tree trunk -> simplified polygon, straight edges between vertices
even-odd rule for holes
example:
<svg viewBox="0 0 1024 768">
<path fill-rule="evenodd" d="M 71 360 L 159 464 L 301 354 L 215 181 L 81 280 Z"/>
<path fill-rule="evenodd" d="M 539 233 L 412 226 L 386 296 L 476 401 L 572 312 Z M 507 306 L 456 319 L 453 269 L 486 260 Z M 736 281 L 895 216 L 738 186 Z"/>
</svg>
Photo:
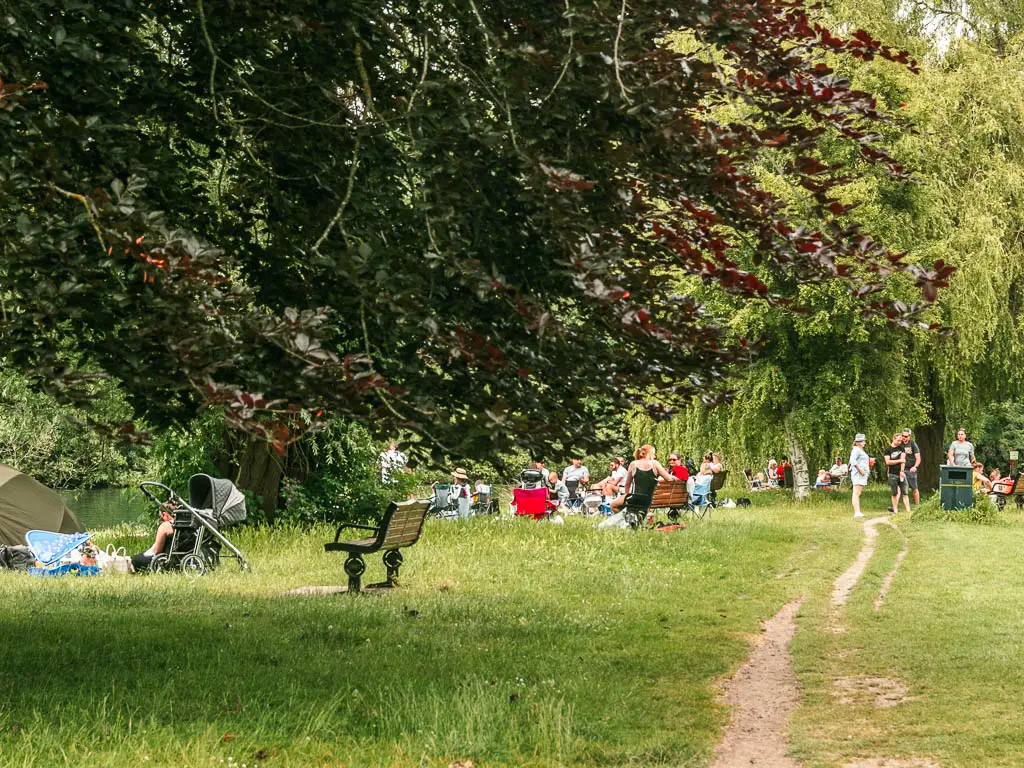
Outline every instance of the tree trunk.
<svg viewBox="0 0 1024 768">
<path fill-rule="evenodd" d="M 795 431 L 795 414 L 791 412 L 787 417 L 785 423 L 785 430 L 790 460 L 793 469 L 794 495 L 795 499 L 807 499 L 810 495 L 810 489 L 809 472 L 806 457 Z"/>
<path fill-rule="evenodd" d="M 939 485 L 939 465 L 946 463 L 946 452 L 943 439 L 945 430 L 946 420 L 944 415 L 933 411 L 930 415 L 932 419 L 932 424 L 919 426 L 915 431 L 915 439 L 921 451 L 921 464 L 918 470 L 918 476 L 919 487 L 922 492 L 936 490 Z"/>
<path fill-rule="evenodd" d="M 278 507 L 280 485 L 283 472 L 284 458 L 273 453 L 268 443 L 249 435 L 239 467 L 238 478 L 236 484 L 240 489 L 253 492 L 267 522 L 272 524 Z"/>
</svg>

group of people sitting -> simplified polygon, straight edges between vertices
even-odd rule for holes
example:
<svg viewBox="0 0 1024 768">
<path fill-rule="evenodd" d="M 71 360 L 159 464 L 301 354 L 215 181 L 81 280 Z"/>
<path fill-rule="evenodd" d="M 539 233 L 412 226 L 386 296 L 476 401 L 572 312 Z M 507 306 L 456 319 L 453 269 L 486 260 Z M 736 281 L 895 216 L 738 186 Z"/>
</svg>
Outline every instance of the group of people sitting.
<svg viewBox="0 0 1024 768">
<path fill-rule="evenodd" d="M 844 478 L 848 477 L 849 471 L 849 466 L 840 456 L 836 456 L 832 466 L 827 469 L 818 471 L 815 483 L 815 487 L 821 489 L 836 489 L 840 487 Z"/>
<path fill-rule="evenodd" d="M 635 451 L 633 460 L 627 465 L 623 456 L 614 457 L 609 463 L 608 476 L 592 483 L 590 473 L 580 457 L 573 457 L 570 464 L 560 473 L 546 468 L 543 461 L 537 461 L 521 473 L 520 480 L 523 487 L 546 487 L 551 501 L 560 509 L 568 509 L 571 501 L 582 502 L 587 494 L 599 494 L 601 504 L 606 504 L 612 512 L 624 507 L 627 494 L 652 496 L 658 482 L 685 482 L 691 499 L 699 503 L 710 491 L 715 474 L 724 471 L 719 454 L 709 452 L 705 454 L 699 469 L 684 461 L 679 453 L 670 453 L 667 469 L 657 460 L 655 448 L 651 445 L 643 445 Z"/>
</svg>

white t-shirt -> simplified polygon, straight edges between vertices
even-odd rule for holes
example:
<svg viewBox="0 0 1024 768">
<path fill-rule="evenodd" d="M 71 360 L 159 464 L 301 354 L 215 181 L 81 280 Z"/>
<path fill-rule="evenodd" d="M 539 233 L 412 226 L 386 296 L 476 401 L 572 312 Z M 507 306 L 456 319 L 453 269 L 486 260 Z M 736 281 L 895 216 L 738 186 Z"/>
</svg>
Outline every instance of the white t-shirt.
<svg viewBox="0 0 1024 768">
<path fill-rule="evenodd" d="M 611 477 L 616 479 L 620 487 L 624 486 L 626 479 L 628 475 L 628 471 L 626 467 L 620 465 L 620 466 L 611 473 Z"/>
<path fill-rule="evenodd" d="M 392 451 L 388 450 L 380 454 L 380 461 L 381 479 L 383 483 L 388 484 L 398 482 L 394 476 L 402 471 L 405 467 L 407 463 L 407 458 L 405 454 L 397 450 Z"/>
<path fill-rule="evenodd" d="M 851 483 L 855 485 L 867 485 L 870 472 L 869 462 L 869 458 L 866 452 L 858 446 L 854 446 L 852 450 L 849 462 Z"/>
<path fill-rule="evenodd" d="M 829 470 L 829 474 L 835 477 L 841 477 L 847 474 L 848 470 L 848 465 L 841 463 L 839 464 L 834 464 Z"/>
<path fill-rule="evenodd" d="M 570 465 L 564 469 L 562 477 L 563 482 L 576 481 L 581 481 L 585 478 L 589 478 L 589 471 L 585 465 L 581 464 L 578 468 L 573 465 Z"/>
</svg>

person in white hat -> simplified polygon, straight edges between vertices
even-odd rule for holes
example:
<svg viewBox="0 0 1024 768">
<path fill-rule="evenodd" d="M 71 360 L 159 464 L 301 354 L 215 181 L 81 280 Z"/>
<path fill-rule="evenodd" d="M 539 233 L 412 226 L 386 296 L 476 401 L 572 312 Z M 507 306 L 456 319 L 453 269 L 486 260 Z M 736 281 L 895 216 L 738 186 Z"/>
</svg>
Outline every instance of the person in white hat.
<svg viewBox="0 0 1024 768">
<path fill-rule="evenodd" d="M 848 465 L 852 486 L 852 503 L 854 511 L 854 518 L 860 518 L 864 517 L 860 507 L 860 500 L 861 494 L 868 481 L 870 461 L 868 456 L 864 449 L 866 437 L 862 432 L 855 435 Z"/>
</svg>

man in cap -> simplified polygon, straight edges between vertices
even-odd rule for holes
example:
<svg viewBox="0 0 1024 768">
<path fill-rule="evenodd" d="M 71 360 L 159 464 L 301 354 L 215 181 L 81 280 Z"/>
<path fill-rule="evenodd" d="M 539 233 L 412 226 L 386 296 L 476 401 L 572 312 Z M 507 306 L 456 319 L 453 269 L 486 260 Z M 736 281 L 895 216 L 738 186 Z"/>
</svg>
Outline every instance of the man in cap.
<svg viewBox="0 0 1024 768">
<path fill-rule="evenodd" d="M 895 514 L 898 509 L 899 498 L 903 498 L 906 511 L 910 513 L 910 506 L 905 468 L 907 457 L 903 443 L 902 433 L 898 432 L 893 435 L 890 447 L 885 452 L 885 462 L 888 468 L 888 481 L 890 488 L 892 500 L 892 513 Z"/>
<path fill-rule="evenodd" d="M 867 437 L 862 433 L 857 433 L 854 439 L 849 462 L 849 466 L 852 489 L 852 502 L 855 519 L 864 517 L 860 505 L 860 500 L 863 489 L 867 484 L 870 470 L 869 458 L 863 447 Z"/>
</svg>

